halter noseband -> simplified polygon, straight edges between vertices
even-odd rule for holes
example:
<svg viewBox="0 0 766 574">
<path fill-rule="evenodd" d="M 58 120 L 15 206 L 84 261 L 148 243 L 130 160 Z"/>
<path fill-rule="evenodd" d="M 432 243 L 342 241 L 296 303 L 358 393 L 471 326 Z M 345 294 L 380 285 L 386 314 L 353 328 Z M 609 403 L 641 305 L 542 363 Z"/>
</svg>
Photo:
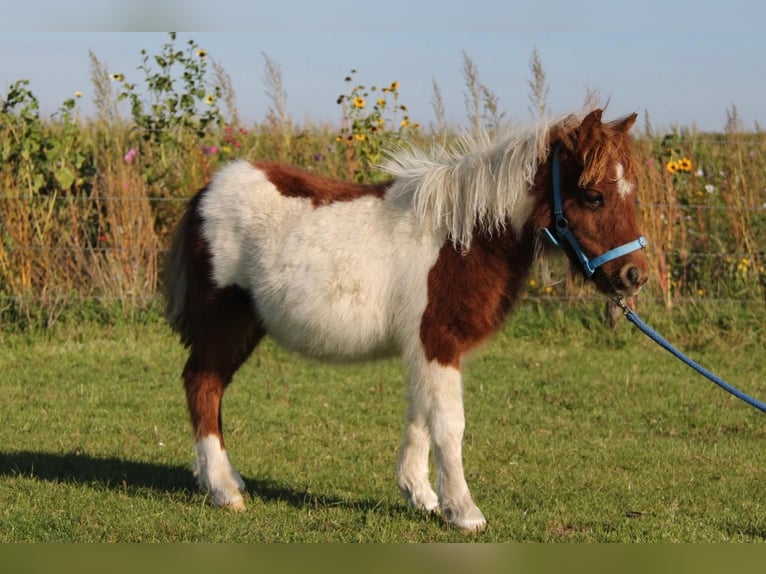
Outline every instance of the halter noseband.
<svg viewBox="0 0 766 574">
<path fill-rule="evenodd" d="M 564 215 L 560 187 L 559 143 L 554 147 L 552 166 L 552 181 L 555 226 L 552 232 L 548 227 L 542 230 L 555 247 L 562 248 L 561 240 L 567 240 L 584 269 L 586 276 L 590 278 L 601 265 L 624 255 L 645 247 L 648 243 L 645 237 L 641 236 L 637 239 L 610 250 L 591 260 L 584 252 L 568 226 L 568 222 Z"/>
</svg>

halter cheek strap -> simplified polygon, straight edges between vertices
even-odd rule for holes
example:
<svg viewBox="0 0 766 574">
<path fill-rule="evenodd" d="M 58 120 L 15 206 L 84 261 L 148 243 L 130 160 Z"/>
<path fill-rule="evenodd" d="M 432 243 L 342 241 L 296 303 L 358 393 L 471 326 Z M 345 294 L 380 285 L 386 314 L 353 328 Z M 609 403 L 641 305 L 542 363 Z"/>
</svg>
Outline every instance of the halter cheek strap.
<svg viewBox="0 0 766 574">
<path fill-rule="evenodd" d="M 559 145 L 556 145 L 553 152 L 552 171 L 552 181 L 555 226 L 552 230 L 546 227 L 543 231 L 554 246 L 562 249 L 562 241 L 566 241 L 570 246 L 583 267 L 587 277 L 591 277 L 600 266 L 612 260 L 647 246 L 648 242 L 644 236 L 610 250 L 592 259 L 587 256 L 572 232 L 564 215 L 560 188 L 561 184 L 559 153 Z"/>
</svg>

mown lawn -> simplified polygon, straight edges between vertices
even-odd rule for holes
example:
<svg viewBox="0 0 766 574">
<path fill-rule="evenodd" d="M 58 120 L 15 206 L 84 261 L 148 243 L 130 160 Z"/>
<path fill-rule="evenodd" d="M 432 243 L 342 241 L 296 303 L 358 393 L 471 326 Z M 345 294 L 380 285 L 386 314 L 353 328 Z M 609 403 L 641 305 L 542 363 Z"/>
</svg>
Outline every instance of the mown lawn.
<svg viewBox="0 0 766 574">
<path fill-rule="evenodd" d="M 48 332 L 0 333 L 0 541 L 344 541 L 416 542 L 437 541 L 762 541 L 766 537 L 765 416 L 705 381 L 622 321 L 613 332 L 598 318 L 599 304 L 560 305 L 531 303 L 521 307 L 506 329 L 468 361 L 465 377 L 466 433 L 464 454 L 468 482 L 490 525 L 485 533 L 470 536 L 444 525 L 439 517 L 422 515 L 407 509 L 393 480 L 404 408 L 404 390 L 398 361 L 332 367 L 301 360 L 265 342 L 235 379 L 224 400 L 224 419 L 230 455 L 248 484 L 248 508 L 243 514 L 214 509 L 197 489 L 190 471 L 191 437 L 179 375 L 186 355 L 161 321 L 64 324 Z M 760 398 L 766 398 L 765 311 L 733 307 L 669 312 L 647 308 L 645 318 L 714 372 Z"/>
</svg>

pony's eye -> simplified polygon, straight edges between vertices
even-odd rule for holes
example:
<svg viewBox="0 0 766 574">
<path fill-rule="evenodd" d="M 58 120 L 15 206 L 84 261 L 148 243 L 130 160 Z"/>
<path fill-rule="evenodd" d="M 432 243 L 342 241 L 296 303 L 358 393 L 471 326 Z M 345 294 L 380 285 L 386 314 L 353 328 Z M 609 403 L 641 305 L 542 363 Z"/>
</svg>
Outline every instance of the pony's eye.
<svg viewBox="0 0 766 574">
<path fill-rule="evenodd" d="M 590 207 L 597 208 L 604 206 L 604 199 L 602 194 L 597 192 L 590 192 L 585 195 L 586 202 Z"/>
</svg>

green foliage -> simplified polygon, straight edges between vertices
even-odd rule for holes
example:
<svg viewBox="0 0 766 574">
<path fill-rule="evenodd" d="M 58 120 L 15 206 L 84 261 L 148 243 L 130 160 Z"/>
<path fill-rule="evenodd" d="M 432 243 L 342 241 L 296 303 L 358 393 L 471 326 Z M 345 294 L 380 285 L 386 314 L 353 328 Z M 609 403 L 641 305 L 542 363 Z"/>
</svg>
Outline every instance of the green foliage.
<svg viewBox="0 0 766 574">
<path fill-rule="evenodd" d="M 82 131 L 77 122 L 75 97 L 67 99 L 56 113 L 54 123 L 42 122 L 39 116 L 39 102 L 29 88 L 29 80 L 18 80 L 11 85 L 0 107 L 0 171 L 15 174 L 18 184 L 31 194 L 51 194 L 59 191 L 64 193 L 84 185 L 87 177 L 93 175 L 93 157 L 82 143 Z"/>
<path fill-rule="evenodd" d="M 337 97 L 337 104 L 341 106 L 343 113 L 343 126 L 336 140 L 336 149 L 340 155 L 345 155 L 353 166 L 353 177 L 358 181 L 377 181 L 388 177 L 375 169 L 381 163 L 384 151 L 394 149 L 407 141 L 420 126 L 409 118 L 407 107 L 399 102 L 399 82 L 395 81 L 379 90 L 375 84 L 368 89 L 363 85 L 354 82 L 355 70 L 351 70 L 350 75 L 345 78 L 348 87 L 347 92 Z"/>
<path fill-rule="evenodd" d="M 152 56 L 145 50 L 141 51 L 142 63 L 137 67 L 144 75 L 146 91 L 150 99 L 147 103 L 138 92 L 136 84 L 129 82 L 123 74 L 113 74 L 113 79 L 123 84 L 118 100 L 127 99 L 130 103 L 133 121 L 142 131 L 143 138 L 148 142 L 160 144 L 178 140 L 180 132 L 190 132 L 202 139 L 210 127 L 223 125 L 223 118 L 218 103 L 222 88 L 207 81 L 207 52 L 193 40 L 188 40 L 186 50 L 177 49 L 175 45 L 176 33 L 170 33 L 170 39 L 162 48 L 160 53 Z"/>
</svg>

